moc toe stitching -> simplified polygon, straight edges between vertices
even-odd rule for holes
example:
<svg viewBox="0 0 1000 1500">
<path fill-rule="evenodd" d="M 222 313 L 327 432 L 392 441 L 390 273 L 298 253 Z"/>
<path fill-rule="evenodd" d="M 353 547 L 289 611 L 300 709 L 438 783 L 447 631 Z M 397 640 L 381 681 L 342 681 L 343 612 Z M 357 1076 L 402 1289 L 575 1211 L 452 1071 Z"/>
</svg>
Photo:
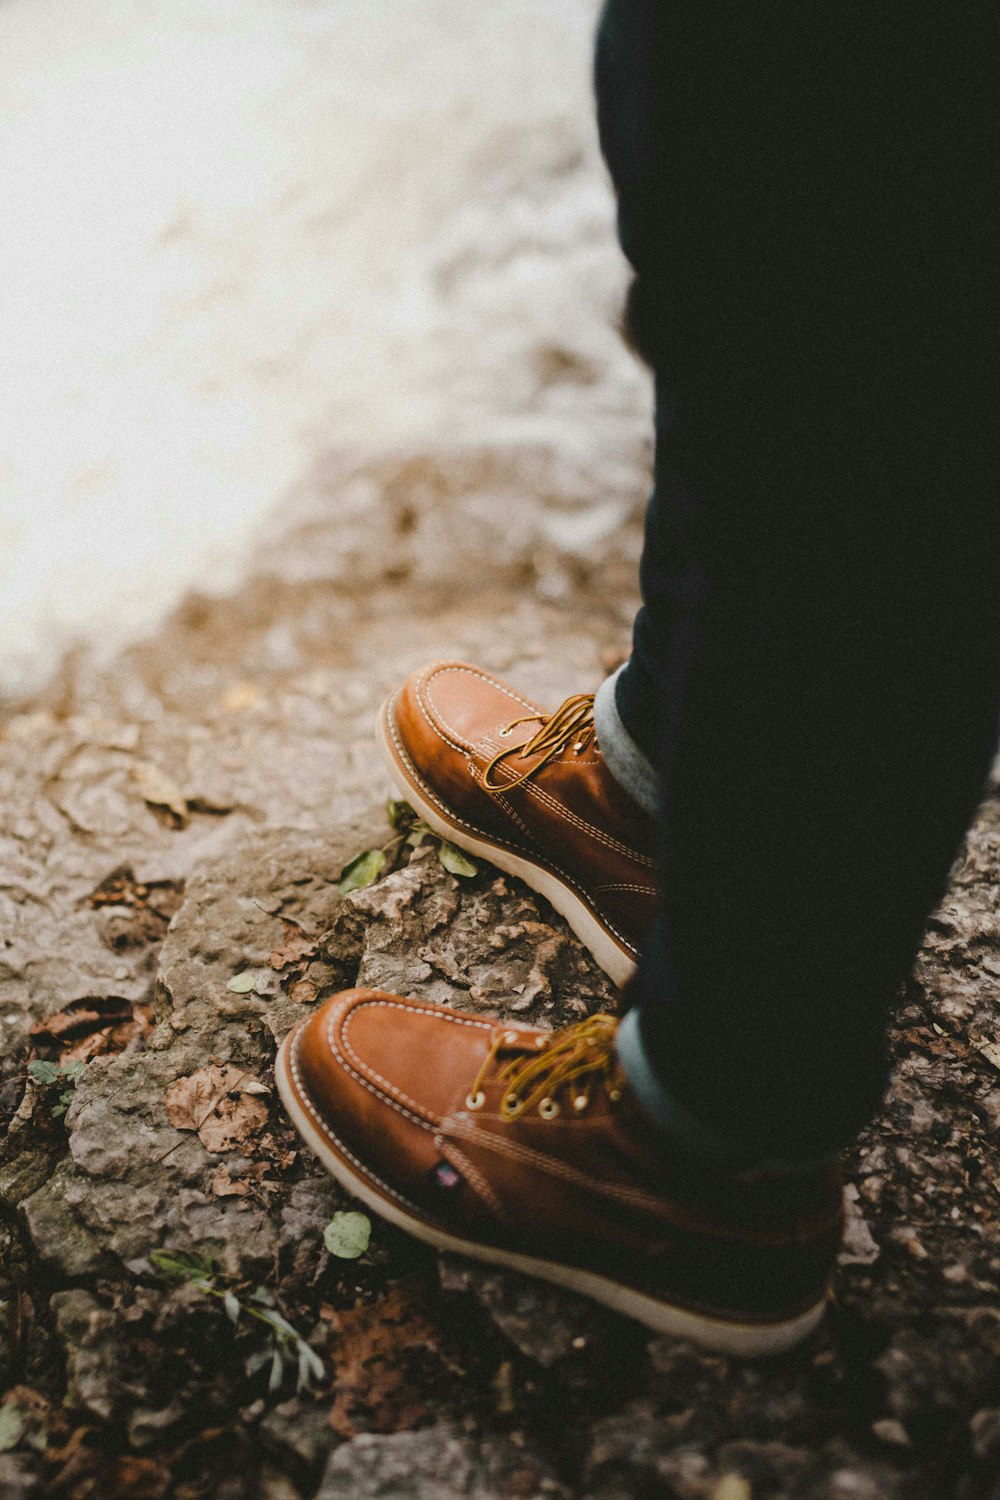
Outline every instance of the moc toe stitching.
<svg viewBox="0 0 1000 1500">
<path fill-rule="evenodd" d="M 522 698 L 501 682 L 481 670 L 462 664 L 435 664 L 414 683 L 416 701 L 425 720 L 436 735 L 454 748 L 466 752 L 476 748 L 473 743 L 460 735 L 448 721 L 440 706 L 433 700 L 432 686 L 434 679 L 451 673 L 478 679 L 506 697 L 515 705 L 533 711 L 538 710 L 538 705 Z"/>
<path fill-rule="evenodd" d="M 391 1083 L 361 1058 L 351 1045 L 347 1032 L 351 1020 L 363 1009 L 384 1009 L 401 1011 L 405 1013 L 427 1015 L 449 1024 L 491 1032 L 495 1029 L 494 1024 L 450 1014 L 423 1006 L 382 999 L 366 999 L 350 1003 L 332 1013 L 327 1023 L 326 1033 L 328 1045 L 342 1067 L 374 1096 L 382 1098 L 385 1103 L 425 1129 L 437 1129 L 442 1121 L 439 1117 Z M 334 1025 L 340 1020 L 340 1036 L 344 1051 L 338 1047 L 334 1034 Z M 352 1066 L 345 1051 L 356 1066 Z"/>
<path fill-rule="evenodd" d="M 309 1020 L 301 1022 L 289 1046 L 289 1068 L 298 1097 L 318 1130 L 324 1135 L 339 1154 L 349 1161 L 361 1176 L 374 1183 L 381 1192 L 411 1213 L 420 1215 L 421 1211 L 417 1206 L 378 1176 L 367 1163 L 360 1159 L 333 1130 L 326 1119 L 314 1105 L 303 1078 L 299 1064 L 298 1049 Z"/>
</svg>

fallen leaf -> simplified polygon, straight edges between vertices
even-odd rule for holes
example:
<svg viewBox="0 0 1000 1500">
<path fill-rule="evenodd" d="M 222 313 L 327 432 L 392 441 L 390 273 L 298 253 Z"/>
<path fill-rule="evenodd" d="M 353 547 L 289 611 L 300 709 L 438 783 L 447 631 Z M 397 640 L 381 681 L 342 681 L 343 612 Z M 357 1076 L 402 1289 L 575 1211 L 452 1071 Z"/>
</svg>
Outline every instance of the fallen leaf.
<svg viewBox="0 0 1000 1500">
<path fill-rule="evenodd" d="M 132 1005 L 128 1000 L 118 996 L 86 997 L 71 1002 L 61 1010 L 42 1019 L 31 1030 L 32 1041 L 58 1045 L 133 1019 Z"/>
<path fill-rule="evenodd" d="M 338 1335 L 333 1350 L 335 1399 L 329 1418 L 331 1427 L 342 1437 L 353 1437 L 360 1431 L 388 1433 L 412 1430 L 428 1415 L 422 1392 L 422 1371 L 411 1372 L 410 1365 L 415 1356 L 422 1360 L 440 1350 L 440 1334 L 428 1315 L 422 1297 L 405 1283 L 390 1290 L 377 1304 L 362 1304 L 353 1309 L 328 1314 Z"/>
<path fill-rule="evenodd" d="M 257 976 L 251 971 L 243 971 L 229 980 L 227 986 L 227 990 L 239 994 L 247 994 L 255 989 L 257 982 Z"/>
<path fill-rule="evenodd" d="M 391 827 L 398 827 L 407 825 L 417 816 L 410 804 L 403 800 L 388 798 L 386 805 L 386 816 Z"/>
<path fill-rule="evenodd" d="M 183 882 L 170 880 L 160 880 L 141 882 L 137 880 L 131 867 L 122 865 L 118 867 L 107 876 L 87 898 L 88 904 L 95 908 L 107 906 L 125 906 L 135 908 L 147 908 L 169 919 L 177 909 L 183 897 Z"/>
<path fill-rule="evenodd" d="M 267 1120 L 268 1105 L 252 1091 L 252 1084 L 260 1084 L 231 1063 L 222 1067 L 212 1064 L 174 1082 L 168 1089 L 165 1097 L 167 1116 L 176 1129 L 196 1131 L 205 1148 L 214 1153 L 229 1150 L 261 1129 Z"/>
<path fill-rule="evenodd" d="M 213 1195 L 222 1197 L 235 1196 L 246 1196 L 251 1191 L 248 1182 L 232 1179 L 228 1165 L 222 1165 L 213 1174 L 209 1181 L 210 1189 Z"/>
<path fill-rule="evenodd" d="M 133 778 L 142 798 L 152 806 L 167 809 L 179 827 L 185 827 L 188 821 L 187 801 L 175 782 L 157 766 L 151 762 L 140 761 L 133 764 Z"/>
<path fill-rule="evenodd" d="M 456 876 L 467 878 L 474 876 L 478 873 L 478 866 L 466 857 L 462 852 L 449 842 L 442 839 L 439 845 L 438 854 L 441 865 L 450 873 Z"/>
<path fill-rule="evenodd" d="M 288 967 L 314 955 L 316 950 L 316 940 L 310 937 L 299 924 L 289 919 L 281 918 L 284 934 L 282 943 L 271 953 L 268 960 L 269 966 L 276 971 Z"/>
<path fill-rule="evenodd" d="M 364 851 L 353 858 L 344 868 L 339 879 L 338 888 L 343 895 L 370 885 L 376 880 L 385 863 L 385 851 L 379 848 Z"/>
<path fill-rule="evenodd" d="M 25 1432 L 27 1424 L 26 1414 L 16 1405 L 12 1403 L 0 1407 L 0 1452 L 10 1451 L 17 1446 Z"/>
<path fill-rule="evenodd" d="M 364 1254 L 368 1247 L 371 1235 L 371 1223 L 367 1216 L 359 1212 L 337 1211 L 324 1230 L 324 1245 L 331 1254 L 344 1259 L 355 1259 Z"/>
<path fill-rule="evenodd" d="M 296 1003 L 308 1004 L 315 1000 L 318 993 L 318 986 L 311 980 L 307 978 L 302 978 L 293 983 L 289 990 L 289 997 Z"/>
</svg>

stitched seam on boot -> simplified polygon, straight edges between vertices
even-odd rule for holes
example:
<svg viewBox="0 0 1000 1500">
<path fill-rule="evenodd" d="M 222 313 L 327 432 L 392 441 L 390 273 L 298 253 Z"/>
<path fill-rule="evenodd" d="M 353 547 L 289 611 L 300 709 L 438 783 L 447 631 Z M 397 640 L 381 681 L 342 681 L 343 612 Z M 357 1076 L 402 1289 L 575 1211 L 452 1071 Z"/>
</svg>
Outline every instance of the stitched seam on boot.
<svg viewBox="0 0 1000 1500">
<path fill-rule="evenodd" d="M 289 1051 L 290 1070 L 300 1101 L 322 1133 L 334 1144 L 338 1151 L 356 1167 L 361 1174 L 376 1184 L 387 1196 L 418 1216 L 423 1216 L 423 1211 L 386 1183 L 352 1152 L 339 1138 L 313 1104 L 304 1084 L 299 1067 L 297 1051 L 304 1030 L 304 1026 Z"/>
<path fill-rule="evenodd" d="M 387 714 L 386 725 L 393 744 L 408 773 L 419 786 L 421 793 L 437 807 L 439 811 L 458 826 L 479 837 L 487 837 L 499 846 L 537 861 L 539 852 L 537 847 L 526 847 L 510 842 L 471 823 L 445 804 L 417 771 L 401 739 L 393 715 Z M 545 868 L 554 873 L 588 905 L 592 907 L 592 898 L 574 877 L 553 861 L 548 861 Z M 637 951 L 636 945 L 603 913 L 595 910 L 594 914 L 604 927 L 619 943 L 626 953 L 634 957 Z"/>
<path fill-rule="evenodd" d="M 586 1176 L 559 1160 L 545 1156 L 509 1139 L 499 1137 L 464 1122 L 459 1115 L 445 1120 L 445 1127 L 466 1140 L 520 1161 L 526 1165 L 562 1179 L 589 1192 L 594 1196 L 647 1209 L 674 1227 L 712 1239 L 766 1248 L 790 1248 L 802 1245 L 801 1232 L 738 1230 L 697 1217 L 663 1199 L 647 1194 L 640 1189 L 624 1188 Z"/>
<path fill-rule="evenodd" d="M 351 1067 L 334 1040 L 333 1029 L 336 1020 L 340 1014 L 339 1010 L 330 1017 L 327 1024 L 327 1039 L 330 1047 L 346 1069 L 378 1098 L 382 1091 L 365 1079 L 373 1079 L 385 1089 L 385 1101 L 427 1128 L 437 1128 L 440 1119 L 436 1118 L 433 1126 L 426 1123 L 431 1112 L 383 1077 L 361 1058 L 352 1046 L 347 1034 L 348 1025 L 359 1009 L 381 1008 L 399 1010 L 409 1014 L 429 1015 L 453 1025 L 469 1027 L 491 1033 L 496 1029 L 494 1024 L 449 1015 L 419 1007 L 400 1004 L 384 1000 L 372 1000 L 353 1004 L 341 1026 L 344 1048 L 358 1068 L 363 1070 L 364 1076 Z M 410 1110 L 419 1111 L 419 1116 L 410 1114 Z M 400 1102 L 393 1105 L 393 1099 Z"/>
<path fill-rule="evenodd" d="M 513 1227 L 509 1216 L 501 1201 L 483 1174 L 458 1146 L 448 1141 L 439 1133 L 435 1137 L 435 1144 L 441 1152 L 453 1165 L 457 1165 L 474 1190 L 485 1202 L 496 1217 L 508 1228 Z"/>
<path fill-rule="evenodd" d="M 459 750 L 470 750 L 475 748 L 472 743 L 452 737 L 454 732 L 444 722 L 443 717 L 432 718 L 432 714 L 440 715 L 434 705 L 430 689 L 432 679 L 447 672 L 460 672 L 465 675 L 476 677 L 504 695 L 519 706 L 535 711 L 539 706 L 519 696 L 505 685 L 498 682 L 487 674 L 470 667 L 443 666 L 434 668 L 415 685 L 415 696 L 422 715 L 434 734 L 444 742 Z"/>
</svg>

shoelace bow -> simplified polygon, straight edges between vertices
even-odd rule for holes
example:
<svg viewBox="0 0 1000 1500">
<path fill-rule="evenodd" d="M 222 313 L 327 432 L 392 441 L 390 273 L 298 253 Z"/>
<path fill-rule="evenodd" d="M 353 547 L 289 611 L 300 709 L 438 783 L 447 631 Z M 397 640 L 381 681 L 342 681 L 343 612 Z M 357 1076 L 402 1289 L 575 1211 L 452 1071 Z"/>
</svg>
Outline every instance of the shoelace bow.
<svg viewBox="0 0 1000 1500">
<path fill-rule="evenodd" d="M 591 743 L 595 734 L 593 716 L 594 694 L 579 694 L 569 697 L 549 718 L 536 714 L 516 719 L 499 731 L 506 738 L 518 725 L 539 720 L 541 726 L 536 734 L 525 743 L 502 750 L 490 762 L 484 771 L 482 785 L 490 794 L 504 793 L 528 781 L 556 756 L 572 745 L 575 753 L 579 753 Z M 506 759 L 515 755 L 524 760 L 535 754 L 542 758 L 509 782 L 491 782 L 491 773 Z"/>
<path fill-rule="evenodd" d="M 552 1118 L 561 1111 L 556 1094 L 570 1084 L 575 1084 L 571 1105 L 577 1113 L 584 1113 L 590 1102 L 591 1086 L 603 1081 L 612 1102 L 620 1098 L 620 1090 L 609 1080 L 615 1065 L 613 1045 L 618 1020 L 610 1015 L 597 1014 L 553 1034 L 540 1049 L 526 1052 L 524 1034 L 511 1030 L 501 1030 L 495 1038 L 466 1099 L 467 1108 L 480 1109 L 485 1101 L 483 1085 L 500 1052 L 513 1047 L 520 1053 L 498 1070 L 497 1078 L 506 1085 L 500 1104 L 500 1113 L 506 1120 L 514 1120 L 536 1104 L 543 1118 Z"/>
</svg>

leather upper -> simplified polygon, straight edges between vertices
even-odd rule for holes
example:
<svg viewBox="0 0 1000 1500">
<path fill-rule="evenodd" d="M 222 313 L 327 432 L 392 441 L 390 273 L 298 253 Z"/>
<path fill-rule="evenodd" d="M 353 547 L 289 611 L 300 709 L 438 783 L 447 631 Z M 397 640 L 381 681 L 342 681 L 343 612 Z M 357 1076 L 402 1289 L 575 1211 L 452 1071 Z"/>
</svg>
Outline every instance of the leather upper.
<svg viewBox="0 0 1000 1500">
<path fill-rule="evenodd" d="M 448 815 L 565 876 L 587 899 L 631 953 L 636 954 L 653 915 L 656 899 L 654 863 L 656 824 L 611 777 L 593 734 L 581 750 L 569 747 L 540 767 L 541 754 L 510 753 L 491 770 L 491 780 L 510 789 L 494 795 L 483 789 L 484 771 L 501 751 L 517 752 L 531 740 L 547 713 L 488 672 L 463 663 L 439 662 L 416 672 L 402 687 L 388 712 L 396 748 L 419 778 L 423 789 Z M 532 770 L 536 773 L 516 786 L 511 784 Z M 507 727 L 529 715 L 530 721 Z"/>
<path fill-rule="evenodd" d="M 333 1148 L 383 1196 L 423 1219 L 464 1237 L 596 1270 L 686 1303 L 760 1319 L 787 1315 L 821 1297 L 840 1240 L 840 1181 L 833 1167 L 801 1179 L 749 1180 L 672 1160 L 612 1063 L 608 1073 L 585 1084 L 586 1108 L 574 1108 L 582 1086 L 571 1082 L 545 1101 L 551 1118 L 534 1106 L 512 1121 L 502 1115 L 503 1067 L 542 1053 L 554 1034 L 378 992 L 355 990 L 334 997 L 300 1028 L 291 1051 L 295 1089 Z M 470 1092 L 497 1037 L 498 1046 L 477 1097 Z"/>
</svg>

